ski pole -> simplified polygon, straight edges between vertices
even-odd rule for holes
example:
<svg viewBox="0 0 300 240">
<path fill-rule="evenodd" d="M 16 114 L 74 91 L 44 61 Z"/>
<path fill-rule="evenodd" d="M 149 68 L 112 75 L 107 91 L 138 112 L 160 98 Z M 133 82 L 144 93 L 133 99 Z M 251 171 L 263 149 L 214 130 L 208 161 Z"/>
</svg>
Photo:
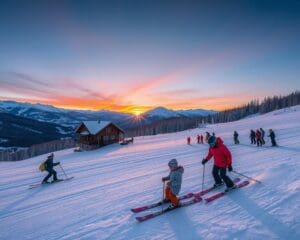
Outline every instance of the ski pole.
<svg viewBox="0 0 300 240">
<path fill-rule="evenodd" d="M 232 172 L 233 172 L 240 175 L 252 180 L 257 182 L 260 183 L 262 182 L 260 181 L 255 179 L 240 173 L 233 170 Z"/>
<path fill-rule="evenodd" d="M 60 163 L 59 165 L 61 168 L 66 178 L 68 178 L 68 177 L 63 168 Z"/>
<path fill-rule="evenodd" d="M 204 189 L 204 183 L 205 169 L 205 163 L 203 166 L 203 171 L 202 184 L 202 193 Z"/>
</svg>

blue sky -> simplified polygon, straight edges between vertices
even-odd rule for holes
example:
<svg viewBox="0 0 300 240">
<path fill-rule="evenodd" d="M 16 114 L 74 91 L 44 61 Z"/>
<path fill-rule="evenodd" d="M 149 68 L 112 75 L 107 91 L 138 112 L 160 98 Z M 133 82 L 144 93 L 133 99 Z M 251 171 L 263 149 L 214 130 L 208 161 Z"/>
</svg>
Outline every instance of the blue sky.
<svg viewBox="0 0 300 240">
<path fill-rule="evenodd" d="M 51 104 L 59 107 L 89 109 L 106 109 L 129 112 L 144 111 L 155 106 L 163 106 L 174 109 L 202 108 L 220 110 L 243 104 L 253 99 L 278 94 L 287 94 L 300 88 L 300 1 L 112 1 L 0 1 L 0 99 L 4 99 Z"/>
</svg>

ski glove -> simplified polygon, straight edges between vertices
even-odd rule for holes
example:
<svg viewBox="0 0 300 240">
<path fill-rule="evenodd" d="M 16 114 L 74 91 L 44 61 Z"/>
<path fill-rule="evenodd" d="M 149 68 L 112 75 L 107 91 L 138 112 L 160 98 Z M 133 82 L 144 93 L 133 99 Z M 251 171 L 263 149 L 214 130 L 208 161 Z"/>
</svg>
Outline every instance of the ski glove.
<svg viewBox="0 0 300 240">
<path fill-rule="evenodd" d="M 163 182 L 167 180 L 166 179 L 164 176 L 162 179 Z"/>
<path fill-rule="evenodd" d="M 233 169 L 231 165 L 231 163 L 228 167 L 228 171 L 231 172 Z"/>
<path fill-rule="evenodd" d="M 208 160 L 204 158 L 202 161 L 202 165 L 205 165 Z"/>
</svg>

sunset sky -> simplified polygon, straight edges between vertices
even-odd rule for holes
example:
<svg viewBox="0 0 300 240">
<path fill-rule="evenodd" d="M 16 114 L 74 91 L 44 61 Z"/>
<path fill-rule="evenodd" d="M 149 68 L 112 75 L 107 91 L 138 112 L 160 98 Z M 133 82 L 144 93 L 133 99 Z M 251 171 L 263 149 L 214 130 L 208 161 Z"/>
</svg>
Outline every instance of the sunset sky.
<svg viewBox="0 0 300 240">
<path fill-rule="evenodd" d="M 133 113 L 140 112 L 159 106 L 177 110 L 198 108 L 220 110 L 243 104 L 251 100 L 267 96 L 287 94 L 295 90 L 300 90 L 300 1 L 247 0 L 229 1 L 155 1 L 88 1 L 57 1 L 1 0 L 0 5 L 0 100 L 12 100 L 26 102 L 49 104 L 59 107 L 98 110 L 103 109 Z"/>
</svg>

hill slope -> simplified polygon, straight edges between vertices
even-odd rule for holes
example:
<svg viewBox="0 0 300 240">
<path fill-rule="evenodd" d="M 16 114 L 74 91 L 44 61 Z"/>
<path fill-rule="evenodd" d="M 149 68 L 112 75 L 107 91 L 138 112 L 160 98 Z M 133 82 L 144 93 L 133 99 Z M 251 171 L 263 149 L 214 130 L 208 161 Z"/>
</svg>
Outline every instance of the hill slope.
<svg viewBox="0 0 300 240">
<path fill-rule="evenodd" d="M 56 152 L 55 160 L 61 162 L 67 174 L 76 177 L 71 181 L 29 190 L 27 185 L 41 181 L 44 174 L 37 171 L 38 163 L 46 156 L 33 158 L 22 162 L 0 163 L 1 172 L 0 179 L 0 239 L 296 239 L 300 239 L 300 149 L 300 106 L 225 124 L 211 125 L 204 129 L 197 129 L 177 133 L 136 138 L 134 144 L 125 146 L 111 145 L 95 151 L 74 153 L 72 149 Z M 200 203 L 174 211 L 140 224 L 135 219 L 136 214 L 130 213 L 130 208 L 162 199 L 162 186 L 161 177 L 168 174 L 167 162 L 174 157 L 184 166 L 185 170 L 181 194 L 201 190 L 203 168 L 200 162 L 207 152 L 207 145 L 195 145 L 196 134 L 213 131 L 223 139 L 232 152 L 234 170 L 253 177 L 264 183 L 258 184 L 253 182 L 248 186 L 209 204 Z M 249 144 L 249 130 L 260 127 L 274 129 L 280 147 L 271 149 L 269 140 L 262 149 Z M 212 163 L 206 164 L 205 181 L 206 188 L 214 183 L 211 174 Z M 234 129 L 240 133 L 240 145 L 233 145 L 232 136 Z M 192 146 L 186 145 L 186 136 L 192 136 Z M 64 177 L 59 167 L 57 167 L 59 176 Z"/>
</svg>

